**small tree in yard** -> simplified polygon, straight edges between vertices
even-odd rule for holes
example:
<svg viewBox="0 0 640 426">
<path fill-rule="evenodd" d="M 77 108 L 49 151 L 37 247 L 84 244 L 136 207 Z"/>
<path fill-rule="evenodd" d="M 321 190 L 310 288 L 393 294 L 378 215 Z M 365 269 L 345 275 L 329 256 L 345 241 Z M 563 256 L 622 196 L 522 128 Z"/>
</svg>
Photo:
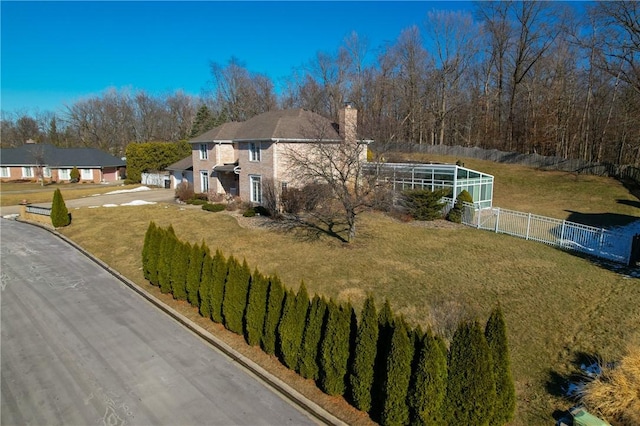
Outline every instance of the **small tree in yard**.
<svg viewBox="0 0 640 426">
<path fill-rule="evenodd" d="M 327 305 L 326 300 L 317 295 L 313 298 L 307 319 L 303 337 L 302 348 L 302 352 L 300 358 L 298 371 L 304 378 L 317 380 L 319 376 L 318 356 L 318 352 L 325 320 Z"/>
<path fill-rule="evenodd" d="M 247 343 L 253 346 L 259 345 L 262 339 L 267 306 L 268 280 L 257 270 L 255 270 L 252 278 L 251 285 L 249 289 L 248 302 L 245 315 L 245 336 Z"/>
<path fill-rule="evenodd" d="M 415 189 L 411 190 L 407 190 L 402 192 L 405 207 L 410 215 L 416 220 L 427 221 L 441 219 L 443 216 L 442 210 L 445 204 L 441 202 L 441 199 L 449 193 L 449 190 L 443 189 L 433 191 L 422 189 Z"/>
<path fill-rule="evenodd" d="M 491 353 L 493 364 L 493 373 L 495 381 L 497 398 L 492 418 L 491 425 L 499 426 L 507 423 L 512 420 L 515 409 L 515 392 L 514 385 L 510 370 L 509 350 L 507 340 L 506 326 L 501 308 L 497 307 L 491 314 L 487 322 L 485 333 L 486 339 Z"/>
<path fill-rule="evenodd" d="M 449 371 L 447 383 L 446 406 L 447 424 L 463 424 L 483 426 L 490 425 L 496 400 L 496 390 L 490 350 L 482 329 L 477 321 L 461 323 L 454 334 L 450 347 L 448 365 Z"/>
<path fill-rule="evenodd" d="M 56 228 L 67 226 L 70 224 L 71 219 L 67 208 L 61 193 L 59 189 L 56 189 L 53 196 L 52 206 L 51 213 L 51 219 L 52 225 Z"/>
<path fill-rule="evenodd" d="M 372 388 L 374 377 L 374 367 L 376 358 L 378 337 L 378 317 L 373 296 L 368 296 L 364 303 L 358 328 L 354 351 L 354 360 L 351 367 L 350 378 L 351 398 L 355 407 L 362 411 L 367 412 L 371 409 Z"/>
<path fill-rule="evenodd" d="M 277 347 L 277 328 L 281 317 L 285 295 L 285 290 L 280 280 L 277 276 L 273 276 L 269 279 L 268 302 L 263 335 L 261 345 L 263 350 L 268 354 L 272 355 L 276 353 Z"/>
</svg>

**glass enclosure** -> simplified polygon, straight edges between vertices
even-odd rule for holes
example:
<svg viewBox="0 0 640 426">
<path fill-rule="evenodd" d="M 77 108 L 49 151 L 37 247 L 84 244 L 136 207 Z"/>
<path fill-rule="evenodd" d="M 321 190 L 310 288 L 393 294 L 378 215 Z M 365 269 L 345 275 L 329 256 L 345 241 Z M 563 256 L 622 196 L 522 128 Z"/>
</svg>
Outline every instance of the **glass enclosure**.
<svg viewBox="0 0 640 426">
<path fill-rule="evenodd" d="M 380 163 L 376 164 L 370 163 L 366 167 L 369 171 L 378 173 L 378 179 L 391 184 L 394 191 L 400 191 L 408 189 L 427 189 L 432 191 L 437 189 L 448 188 L 452 189 L 452 198 L 456 198 L 462 190 L 467 190 L 473 198 L 474 204 L 480 208 L 492 207 L 493 184 L 494 176 L 453 164 L 429 164 L 407 163 Z"/>
</svg>

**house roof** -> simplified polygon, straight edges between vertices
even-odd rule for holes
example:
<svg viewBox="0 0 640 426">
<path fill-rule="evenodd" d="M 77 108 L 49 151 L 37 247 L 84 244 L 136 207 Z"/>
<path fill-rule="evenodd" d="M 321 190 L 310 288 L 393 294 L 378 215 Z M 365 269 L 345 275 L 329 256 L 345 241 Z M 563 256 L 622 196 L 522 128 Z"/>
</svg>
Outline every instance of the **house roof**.
<svg viewBox="0 0 640 426">
<path fill-rule="evenodd" d="M 336 141 L 341 139 L 337 130 L 337 125 L 321 115 L 304 109 L 288 109 L 271 111 L 255 116 L 244 122 L 236 122 L 226 123 L 190 140 L 190 143 L 220 141 L 259 140 L 266 140 L 283 139 L 291 141 L 300 141 L 317 140 Z"/>
<path fill-rule="evenodd" d="M 61 148 L 48 144 L 26 144 L 19 147 L 13 148 L 4 148 L 0 150 L 0 164 L 3 166 L 27 166 L 40 165 L 59 168 L 64 167 L 94 168 L 109 167 L 121 167 L 126 166 L 126 162 L 119 158 L 95 148 Z"/>
<path fill-rule="evenodd" d="M 166 170 L 175 171 L 192 170 L 193 168 L 193 161 L 192 156 L 188 156 L 188 157 L 182 159 L 166 167 Z"/>
</svg>

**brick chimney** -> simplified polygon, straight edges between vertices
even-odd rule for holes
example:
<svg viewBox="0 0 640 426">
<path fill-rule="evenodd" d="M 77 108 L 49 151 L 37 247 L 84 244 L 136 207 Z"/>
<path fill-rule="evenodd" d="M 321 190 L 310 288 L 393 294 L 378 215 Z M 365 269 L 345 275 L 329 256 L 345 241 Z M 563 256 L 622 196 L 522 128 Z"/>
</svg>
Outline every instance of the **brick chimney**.
<svg viewBox="0 0 640 426">
<path fill-rule="evenodd" d="M 351 103 L 346 102 L 344 107 L 339 112 L 339 135 L 343 138 L 345 142 L 356 143 L 357 137 L 357 109 L 352 107 Z"/>
</svg>

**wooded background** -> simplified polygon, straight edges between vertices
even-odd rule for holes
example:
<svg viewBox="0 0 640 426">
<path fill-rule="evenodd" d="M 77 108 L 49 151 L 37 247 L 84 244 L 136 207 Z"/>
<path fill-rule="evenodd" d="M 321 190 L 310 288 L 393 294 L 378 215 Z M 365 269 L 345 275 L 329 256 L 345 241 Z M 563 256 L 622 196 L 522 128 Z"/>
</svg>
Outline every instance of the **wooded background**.
<svg viewBox="0 0 640 426">
<path fill-rule="evenodd" d="M 486 148 L 595 162 L 640 165 L 640 7 L 637 2 L 600 2 L 583 5 L 586 11 L 579 14 L 571 3 L 530 1 L 514 2 L 476 2 L 472 13 L 429 11 L 422 24 L 404 30 L 396 40 L 383 46 L 370 46 L 366 39 L 353 32 L 334 52 L 319 52 L 283 81 L 273 82 L 270 77 L 249 71 L 239 58 L 231 58 L 226 64 L 210 63 L 211 79 L 198 97 L 180 91 L 154 96 L 142 90 L 109 88 L 101 94 L 63 107 L 59 112 L 2 112 L 1 147 L 19 146 L 29 139 L 64 147 L 93 146 L 120 156 L 130 142 L 183 141 L 226 121 L 243 121 L 267 110 L 302 107 L 337 120 L 338 109 L 347 101 L 359 110 L 359 136 L 377 141 L 372 147 L 382 153 L 387 146 L 442 145 Z"/>
</svg>

